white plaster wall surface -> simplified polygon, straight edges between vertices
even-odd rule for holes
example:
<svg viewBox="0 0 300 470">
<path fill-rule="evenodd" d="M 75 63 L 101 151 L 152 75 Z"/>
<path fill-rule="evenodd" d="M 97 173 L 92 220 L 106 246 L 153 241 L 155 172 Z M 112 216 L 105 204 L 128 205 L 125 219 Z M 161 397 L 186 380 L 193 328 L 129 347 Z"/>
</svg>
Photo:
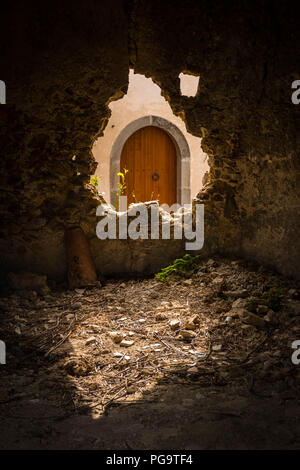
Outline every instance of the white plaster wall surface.
<svg viewBox="0 0 300 470">
<path fill-rule="evenodd" d="M 174 115 L 168 102 L 162 97 L 160 88 L 151 79 L 139 74 L 134 74 L 133 70 L 129 71 L 129 85 L 127 94 L 121 99 L 116 101 L 111 102 L 109 106 L 112 112 L 111 116 L 102 136 L 96 140 L 93 146 L 93 155 L 98 164 L 95 176 L 100 177 L 99 186 L 99 191 L 103 192 L 107 202 L 110 202 L 110 158 L 113 144 L 119 133 L 131 122 L 146 115 L 156 115 L 168 120 L 177 126 L 184 135 L 189 145 L 191 158 L 191 166 L 190 170 L 191 178 L 190 185 L 192 199 L 198 193 L 202 186 L 202 178 L 205 172 L 209 169 L 206 155 L 201 148 L 201 139 L 188 133 L 186 130 L 185 123 L 178 117 Z"/>
</svg>

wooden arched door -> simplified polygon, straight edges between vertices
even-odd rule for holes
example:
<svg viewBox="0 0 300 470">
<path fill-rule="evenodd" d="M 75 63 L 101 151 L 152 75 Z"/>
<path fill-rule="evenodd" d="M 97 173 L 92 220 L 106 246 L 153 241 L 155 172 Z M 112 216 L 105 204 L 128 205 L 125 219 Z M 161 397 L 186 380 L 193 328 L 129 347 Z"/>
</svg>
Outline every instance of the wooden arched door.
<svg viewBox="0 0 300 470">
<path fill-rule="evenodd" d="M 128 199 L 128 204 L 135 202 L 144 202 L 158 199 L 160 204 L 166 203 L 170 206 L 177 202 L 177 159 L 175 145 L 167 133 L 158 127 L 148 126 L 138 130 L 127 139 L 122 151 L 120 165 L 120 172 L 125 168 L 129 171 L 126 175 L 126 182 L 127 188 L 125 194 Z"/>
</svg>

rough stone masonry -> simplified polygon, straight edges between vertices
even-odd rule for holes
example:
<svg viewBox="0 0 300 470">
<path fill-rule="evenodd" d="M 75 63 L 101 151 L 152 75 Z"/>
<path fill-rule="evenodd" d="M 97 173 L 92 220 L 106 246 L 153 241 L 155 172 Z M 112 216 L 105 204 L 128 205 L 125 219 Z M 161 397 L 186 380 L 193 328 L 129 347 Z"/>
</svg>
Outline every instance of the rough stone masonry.
<svg viewBox="0 0 300 470">
<path fill-rule="evenodd" d="M 246 257 L 274 267 L 283 274 L 299 278 L 299 204 L 300 200 L 299 179 L 299 107 L 291 102 L 291 83 L 299 77 L 299 5 L 277 0 L 262 2 L 257 0 L 233 2 L 221 1 L 128 0 L 71 2 L 67 0 L 22 5 L 13 1 L 3 7 L 3 13 L 7 19 L 0 32 L 1 54 L 1 78 L 6 84 L 7 104 L 0 106 L 1 171 L 0 200 L 2 223 L 0 244 L 1 254 L 1 270 L 5 273 L 22 269 L 42 273 L 57 279 L 65 276 L 64 230 L 70 226 L 80 225 L 88 238 L 98 271 L 109 272 L 109 259 L 121 250 L 122 241 L 108 244 L 96 238 L 96 209 L 100 201 L 99 195 L 88 185 L 90 175 L 96 170 L 91 148 L 96 137 L 102 134 L 110 114 L 108 103 L 126 94 L 129 67 L 155 81 L 161 88 L 173 111 L 185 121 L 188 131 L 203 138 L 201 147 L 209 155 L 210 175 L 196 199 L 205 204 L 205 242 L 203 253 L 221 253 Z M 200 89 L 195 97 L 180 96 L 179 76 L 181 72 L 200 74 Z M 129 246 L 131 259 L 140 253 L 146 258 L 139 270 L 151 272 L 152 248 L 136 240 Z M 120 271 L 130 272 L 132 265 L 120 256 Z M 170 259 L 182 249 L 168 244 Z M 15 15 L 16 3 L 22 14 Z M 157 251 L 166 251 L 160 244 Z"/>
</svg>

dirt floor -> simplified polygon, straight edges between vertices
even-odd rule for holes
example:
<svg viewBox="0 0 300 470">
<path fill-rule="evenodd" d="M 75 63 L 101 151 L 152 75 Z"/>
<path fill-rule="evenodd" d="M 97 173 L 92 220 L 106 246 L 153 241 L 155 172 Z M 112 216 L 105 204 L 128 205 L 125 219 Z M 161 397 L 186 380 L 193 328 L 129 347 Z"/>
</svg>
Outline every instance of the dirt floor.
<svg viewBox="0 0 300 470">
<path fill-rule="evenodd" d="M 242 449 L 300 449 L 300 366 L 292 362 L 292 342 L 300 339 L 300 309 L 299 284 L 240 260 L 211 259 L 196 265 L 191 272 L 165 283 L 154 278 L 139 280 L 108 280 L 105 285 L 87 289 L 67 290 L 65 286 L 51 285 L 51 292 L 40 294 L 32 290 L 6 291 L 0 301 L 0 338 L 7 344 L 7 365 L 0 365 L 0 418 L 1 426 L 0 449 Z"/>
</svg>

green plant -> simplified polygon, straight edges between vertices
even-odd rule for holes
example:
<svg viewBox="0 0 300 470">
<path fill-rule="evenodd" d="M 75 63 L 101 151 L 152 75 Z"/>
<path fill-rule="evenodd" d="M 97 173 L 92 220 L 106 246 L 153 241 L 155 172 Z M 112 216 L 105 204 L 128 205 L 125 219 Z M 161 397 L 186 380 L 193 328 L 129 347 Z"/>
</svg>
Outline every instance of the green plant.
<svg viewBox="0 0 300 470">
<path fill-rule="evenodd" d="M 123 172 L 118 172 L 117 175 L 120 176 L 120 181 L 118 184 L 119 190 L 117 193 L 117 197 L 116 206 L 115 204 L 116 210 L 117 210 L 119 206 L 119 202 L 120 196 L 122 196 L 125 192 L 127 187 L 126 182 L 126 176 L 129 170 L 128 170 L 125 168 L 123 168 Z"/>
<path fill-rule="evenodd" d="M 274 286 L 264 293 L 262 297 L 266 302 L 269 308 L 275 311 L 276 311 L 280 310 L 282 302 L 283 291 L 283 287 L 279 285 L 278 286 Z"/>
<path fill-rule="evenodd" d="M 275 311 L 279 311 L 281 307 L 282 303 L 283 291 L 283 286 L 277 281 L 273 282 L 269 282 L 267 285 L 267 290 L 259 297 L 251 297 L 246 305 L 246 308 L 255 313 L 257 307 L 261 304 L 266 305 L 271 309 Z"/>
<path fill-rule="evenodd" d="M 95 188 L 97 188 L 99 184 L 100 177 L 92 176 L 90 178 L 90 183 L 94 185 Z"/>
<path fill-rule="evenodd" d="M 164 268 L 154 276 L 162 282 L 169 282 L 171 275 L 178 275 L 183 276 L 190 272 L 194 268 L 197 263 L 199 256 L 193 256 L 189 254 L 184 254 L 183 258 L 179 258 L 174 261 L 174 263 Z"/>
</svg>

